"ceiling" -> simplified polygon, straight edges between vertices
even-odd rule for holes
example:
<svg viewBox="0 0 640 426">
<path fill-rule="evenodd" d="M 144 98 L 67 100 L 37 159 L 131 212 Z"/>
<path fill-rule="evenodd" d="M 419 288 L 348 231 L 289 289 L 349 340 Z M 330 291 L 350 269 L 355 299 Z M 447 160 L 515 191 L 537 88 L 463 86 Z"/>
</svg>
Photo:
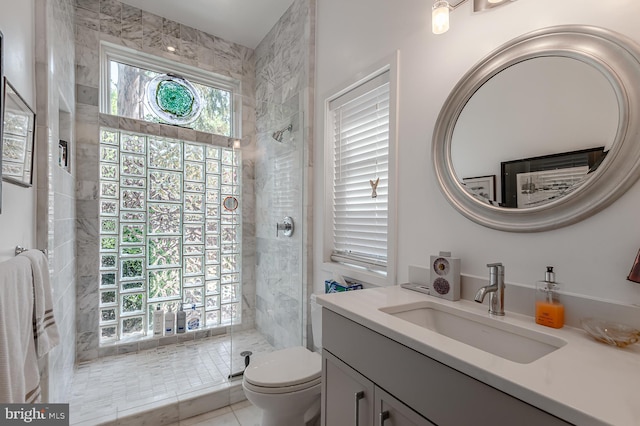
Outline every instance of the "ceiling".
<svg viewBox="0 0 640 426">
<path fill-rule="evenodd" d="M 292 0 L 153 0 L 122 0 L 124 3 L 189 26 L 222 38 L 254 49 L 294 1 Z"/>
</svg>

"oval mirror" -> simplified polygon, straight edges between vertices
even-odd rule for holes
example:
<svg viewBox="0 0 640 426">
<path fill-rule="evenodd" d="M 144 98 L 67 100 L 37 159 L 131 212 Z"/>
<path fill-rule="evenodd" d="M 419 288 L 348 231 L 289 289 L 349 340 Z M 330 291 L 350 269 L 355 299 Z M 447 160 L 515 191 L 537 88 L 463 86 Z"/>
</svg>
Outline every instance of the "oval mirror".
<svg viewBox="0 0 640 426">
<path fill-rule="evenodd" d="M 580 26 L 565 26 L 543 29 L 520 37 L 495 50 L 467 73 L 455 87 L 442 108 L 434 131 L 432 149 L 434 168 L 442 191 L 451 204 L 466 217 L 485 226 L 506 231 L 530 232 L 553 229 L 579 221 L 609 205 L 633 184 L 640 173 L 640 144 L 636 140 L 639 128 L 640 89 L 636 83 L 640 77 L 640 48 L 622 36 L 600 28 Z"/>
</svg>

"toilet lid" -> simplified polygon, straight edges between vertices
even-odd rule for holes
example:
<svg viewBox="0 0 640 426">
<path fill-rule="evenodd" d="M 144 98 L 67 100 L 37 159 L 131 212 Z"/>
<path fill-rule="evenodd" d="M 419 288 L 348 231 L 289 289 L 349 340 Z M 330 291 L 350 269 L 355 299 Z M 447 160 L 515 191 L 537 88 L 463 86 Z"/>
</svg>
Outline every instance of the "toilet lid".
<svg viewBox="0 0 640 426">
<path fill-rule="evenodd" d="M 248 382 L 254 385 L 264 387 L 279 387 L 290 386 L 310 381 L 320 377 L 321 371 L 321 359 L 320 355 L 300 346 L 276 351 L 265 355 L 252 361 L 244 372 L 244 379 Z"/>
</svg>

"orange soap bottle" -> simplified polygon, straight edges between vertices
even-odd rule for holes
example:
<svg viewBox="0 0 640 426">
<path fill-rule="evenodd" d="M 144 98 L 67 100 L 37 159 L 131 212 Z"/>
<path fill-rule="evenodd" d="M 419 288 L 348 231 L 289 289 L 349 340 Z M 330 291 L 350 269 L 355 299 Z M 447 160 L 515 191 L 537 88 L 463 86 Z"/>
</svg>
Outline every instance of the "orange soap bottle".
<svg viewBox="0 0 640 426">
<path fill-rule="evenodd" d="M 547 270 L 545 274 L 545 280 L 541 281 L 536 284 L 536 304 L 535 315 L 536 323 L 553 328 L 561 328 L 564 324 L 564 306 L 559 301 L 557 290 L 559 285 L 555 281 L 555 276 L 552 266 L 547 266 Z"/>
</svg>

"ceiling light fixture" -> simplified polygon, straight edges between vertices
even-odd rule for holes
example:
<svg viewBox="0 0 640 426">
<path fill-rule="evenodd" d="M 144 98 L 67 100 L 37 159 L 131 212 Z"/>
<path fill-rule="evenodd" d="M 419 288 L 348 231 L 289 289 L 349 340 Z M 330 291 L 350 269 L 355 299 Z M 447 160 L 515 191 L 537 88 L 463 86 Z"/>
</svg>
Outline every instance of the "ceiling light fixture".
<svg viewBox="0 0 640 426">
<path fill-rule="evenodd" d="M 459 6 L 468 0 L 438 0 L 433 4 L 432 11 L 432 32 L 435 34 L 442 34 L 448 31 L 449 27 L 449 15 L 451 10 L 455 10 Z M 473 11 L 478 12 L 497 7 L 517 0 L 473 0 Z"/>
<path fill-rule="evenodd" d="M 441 34 L 449 30 L 449 14 L 450 6 L 447 1 L 436 1 L 433 6 L 432 11 L 432 32 L 435 34 Z"/>
</svg>

